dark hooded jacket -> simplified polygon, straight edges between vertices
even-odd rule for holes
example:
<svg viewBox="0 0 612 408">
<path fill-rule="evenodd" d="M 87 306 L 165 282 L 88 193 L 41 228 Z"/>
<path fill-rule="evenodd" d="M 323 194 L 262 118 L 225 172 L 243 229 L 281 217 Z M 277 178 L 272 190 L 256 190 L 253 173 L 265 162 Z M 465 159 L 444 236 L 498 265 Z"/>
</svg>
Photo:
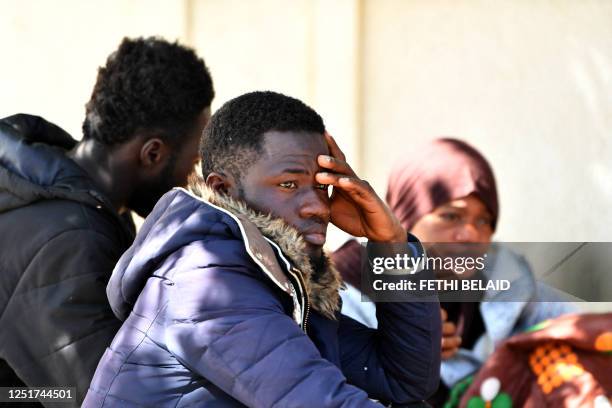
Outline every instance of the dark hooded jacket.
<svg viewBox="0 0 612 408">
<path fill-rule="evenodd" d="M 162 197 L 140 230 L 133 245 L 122 257 L 114 271 L 107 289 L 112 309 L 125 322 L 100 362 L 83 407 L 143 406 L 170 407 L 381 407 L 370 399 L 402 405 L 424 400 L 438 385 L 441 323 L 438 303 L 385 303 L 378 307 L 379 329 L 372 330 L 339 313 L 340 276 L 328 262 L 324 270 L 313 271 L 304 249 L 304 242 L 295 230 L 279 219 L 256 213 L 240 202 L 208 191 L 204 191 L 205 200 L 183 189 L 175 189 Z"/>
<path fill-rule="evenodd" d="M 133 225 L 120 218 L 103 195 L 99 193 L 85 172 L 66 156 L 66 151 L 76 145 L 76 141 L 60 128 L 38 117 L 26 115 L 16 115 L 0 120 L 0 378 L 5 386 L 19 384 L 19 379 L 29 386 L 53 386 L 76 387 L 78 400 L 83 398 L 98 362 L 120 325 L 109 306 L 105 291 L 106 284 L 117 261 L 133 240 Z"/>
</svg>

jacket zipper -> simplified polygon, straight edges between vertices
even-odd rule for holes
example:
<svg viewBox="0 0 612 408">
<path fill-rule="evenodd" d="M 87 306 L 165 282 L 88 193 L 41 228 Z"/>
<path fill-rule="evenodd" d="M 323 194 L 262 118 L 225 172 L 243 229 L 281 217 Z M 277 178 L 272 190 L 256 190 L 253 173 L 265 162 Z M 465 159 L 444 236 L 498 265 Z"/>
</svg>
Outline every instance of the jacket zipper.
<svg viewBox="0 0 612 408">
<path fill-rule="evenodd" d="M 302 327 L 303 331 L 307 334 L 307 326 L 310 310 L 310 305 L 309 300 L 304 281 L 302 275 L 301 271 L 290 264 L 284 257 L 279 247 L 272 241 L 266 238 L 277 250 L 280 256 L 285 262 L 287 266 L 287 270 L 291 276 L 293 276 L 297 282 L 296 282 L 300 288 L 301 297 L 303 302 L 304 318 L 302 322 Z M 292 287 L 292 291 L 295 291 L 295 287 Z M 289 280 L 291 281 L 291 277 Z"/>
<path fill-rule="evenodd" d="M 302 326 L 303 330 L 307 335 L 307 326 L 310 310 L 310 305 L 308 295 L 306 291 L 306 287 L 302 277 L 300 271 L 294 268 L 293 267 L 294 274 L 299 281 L 304 301 L 304 310 L 305 308 L 304 316 L 304 320 Z"/>
</svg>

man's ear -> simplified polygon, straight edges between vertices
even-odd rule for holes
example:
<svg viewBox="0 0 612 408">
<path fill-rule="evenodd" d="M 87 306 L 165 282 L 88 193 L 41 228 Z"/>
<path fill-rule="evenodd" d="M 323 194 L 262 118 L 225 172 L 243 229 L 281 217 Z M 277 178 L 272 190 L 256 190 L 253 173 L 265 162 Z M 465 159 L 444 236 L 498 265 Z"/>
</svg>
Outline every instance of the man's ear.
<svg viewBox="0 0 612 408">
<path fill-rule="evenodd" d="M 206 178 L 205 182 L 208 187 L 212 189 L 216 192 L 220 192 L 226 194 L 230 194 L 235 188 L 235 183 L 233 177 L 230 176 L 223 173 L 211 172 Z"/>
<path fill-rule="evenodd" d="M 170 146 L 161 139 L 159 138 L 150 138 L 145 141 L 140 148 L 139 157 L 141 165 L 147 168 L 152 168 L 165 163 L 170 154 Z"/>
</svg>

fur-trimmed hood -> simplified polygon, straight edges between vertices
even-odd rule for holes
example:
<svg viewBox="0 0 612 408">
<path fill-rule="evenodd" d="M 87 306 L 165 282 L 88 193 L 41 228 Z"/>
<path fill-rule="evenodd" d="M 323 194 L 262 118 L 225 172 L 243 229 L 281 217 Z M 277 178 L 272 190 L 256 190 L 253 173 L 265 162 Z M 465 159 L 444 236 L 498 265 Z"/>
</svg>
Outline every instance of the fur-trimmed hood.
<svg viewBox="0 0 612 408">
<path fill-rule="evenodd" d="M 306 252 L 306 244 L 297 230 L 279 218 L 274 218 L 270 215 L 257 212 L 251 208 L 244 202 L 223 194 L 218 193 L 209 188 L 201 181 L 191 183 L 190 191 L 195 195 L 238 216 L 243 217 L 255 225 L 261 234 L 278 245 L 285 256 L 290 260 L 292 265 L 301 275 L 306 287 L 306 291 L 310 300 L 311 307 L 328 318 L 335 319 L 335 313 L 339 308 L 339 290 L 342 285 L 341 277 L 327 254 L 324 255 L 324 268 L 320 271 L 315 271 Z"/>
<path fill-rule="evenodd" d="M 340 306 L 339 293 L 342 279 L 326 255 L 323 270 L 315 272 L 305 251 L 305 243 L 297 231 L 282 220 L 256 212 L 242 202 L 214 192 L 201 184 L 190 191 L 179 188 L 172 190 L 161 198 L 142 226 L 132 246 L 126 251 L 117 264 L 107 286 L 107 293 L 110 304 L 116 316 L 123 321 L 128 317 L 147 281 L 152 275 L 159 276 L 165 268 L 170 268 L 175 254 L 195 242 L 220 239 L 216 256 L 225 259 L 229 254 L 224 253 L 223 239 L 241 237 L 247 254 L 240 255 L 245 261 L 252 260 L 274 284 L 294 299 L 294 320 L 303 325 L 307 315 L 305 301 L 300 297 L 307 293 L 310 308 L 333 320 Z M 192 255 L 194 265 L 197 269 L 198 255 Z M 298 273 L 302 279 L 294 278 Z"/>
</svg>

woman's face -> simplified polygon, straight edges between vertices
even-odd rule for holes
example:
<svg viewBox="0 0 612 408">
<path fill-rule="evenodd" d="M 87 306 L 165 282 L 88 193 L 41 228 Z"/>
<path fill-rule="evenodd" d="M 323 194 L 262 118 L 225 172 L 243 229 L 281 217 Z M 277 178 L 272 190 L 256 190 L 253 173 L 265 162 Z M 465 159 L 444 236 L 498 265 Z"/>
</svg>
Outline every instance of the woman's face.
<svg viewBox="0 0 612 408">
<path fill-rule="evenodd" d="M 410 232 L 423 242 L 434 243 L 490 243 L 493 235 L 492 222 L 492 216 L 484 204 L 479 198 L 473 195 L 468 196 L 457 199 L 438 207 L 418 220 Z"/>
</svg>

